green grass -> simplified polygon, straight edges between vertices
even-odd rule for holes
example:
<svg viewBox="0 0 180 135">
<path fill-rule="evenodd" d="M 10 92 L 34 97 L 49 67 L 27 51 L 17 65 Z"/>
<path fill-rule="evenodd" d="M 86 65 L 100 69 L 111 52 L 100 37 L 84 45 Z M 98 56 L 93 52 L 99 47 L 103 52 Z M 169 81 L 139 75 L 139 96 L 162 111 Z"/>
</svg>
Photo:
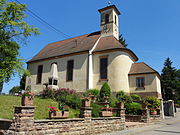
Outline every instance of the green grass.
<svg viewBox="0 0 180 135">
<path fill-rule="evenodd" d="M 0 118 L 12 119 L 13 117 L 14 110 L 14 106 L 20 106 L 21 104 L 21 97 L 17 96 L 13 96 L 5 95 L 7 96 L 0 95 Z M 58 103 L 55 101 L 51 99 L 43 99 L 35 97 L 34 102 L 34 106 L 36 106 L 35 111 L 35 119 L 44 119 L 48 118 L 48 114 L 49 110 L 48 106 L 58 107 Z M 69 117 L 71 118 L 78 117 L 79 111 L 79 110 L 70 109 L 70 115 Z"/>
</svg>

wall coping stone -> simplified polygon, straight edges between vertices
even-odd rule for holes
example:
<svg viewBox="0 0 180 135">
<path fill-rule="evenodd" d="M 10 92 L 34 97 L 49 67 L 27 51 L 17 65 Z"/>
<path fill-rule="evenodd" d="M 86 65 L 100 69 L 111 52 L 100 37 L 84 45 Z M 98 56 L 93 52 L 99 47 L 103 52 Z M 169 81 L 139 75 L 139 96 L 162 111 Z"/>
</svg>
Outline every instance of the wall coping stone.
<svg viewBox="0 0 180 135">
<path fill-rule="evenodd" d="M 73 118 L 71 119 L 45 119 L 39 120 L 35 120 L 34 123 L 38 123 L 51 122 L 61 122 L 74 121 L 84 121 L 84 118 Z"/>
<path fill-rule="evenodd" d="M 117 119 L 121 119 L 121 117 L 100 117 L 98 118 L 92 118 L 92 120 L 108 120 Z"/>
<path fill-rule="evenodd" d="M 33 109 L 37 107 L 35 106 L 12 106 L 15 108 L 20 108 L 29 109 Z"/>
<path fill-rule="evenodd" d="M 14 122 L 13 121 L 12 119 L 4 119 L 0 118 L 0 121 L 10 122 Z"/>
</svg>

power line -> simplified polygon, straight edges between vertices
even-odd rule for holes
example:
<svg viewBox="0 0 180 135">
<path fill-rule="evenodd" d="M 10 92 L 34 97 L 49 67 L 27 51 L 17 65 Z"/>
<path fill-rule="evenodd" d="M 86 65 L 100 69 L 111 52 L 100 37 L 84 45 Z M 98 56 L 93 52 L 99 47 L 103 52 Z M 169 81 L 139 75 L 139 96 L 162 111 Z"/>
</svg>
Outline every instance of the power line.
<svg viewBox="0 0 180 135">
<path fill-rule="evenodd" d="M 69 38 L 70 38 L 72 37 L 59 30 L 50 24 L 46 21 L 36 14 L 31 10 L 27 8 L 27 11 L 28 11 L 32 14 L 29 14 L 30 16 L 42 23 L 47 25 L 50 29 L 57 33 L 65 36 Z M 18 0 L 14 0 L 21 5 L 22 5 Z M 29 12 L 27 12 L 27 13 L 28 13 Z"/>
</svg>

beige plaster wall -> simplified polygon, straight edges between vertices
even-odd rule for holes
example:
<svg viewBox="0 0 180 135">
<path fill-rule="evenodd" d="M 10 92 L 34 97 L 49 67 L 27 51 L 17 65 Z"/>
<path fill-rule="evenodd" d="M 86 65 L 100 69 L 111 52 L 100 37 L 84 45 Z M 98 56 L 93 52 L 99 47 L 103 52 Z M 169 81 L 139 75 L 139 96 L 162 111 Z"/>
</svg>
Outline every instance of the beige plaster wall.
<svg viewBox="0 0 180 135">
<path fill-rule="evenodd" d="M 134 62 L 130 55 L 124 52 L 117 51 L 115 52 L 105 53 L 101 54 L 97 54 L 93 56 L 93 74 L 94 72 L 93 79 L 93 87 L 99 89 L 100 89 L 104 81 L 99 81 L 100 71 L 100 65 L 99 67 L 100 61 L 100 56 L 108 56 L 108 84 L 110 85 L 112 92 L 116 92 L 120 90 L 124 90 L 125 92 L 129 92 L 128 74 L 132 64 Z"/>
<path fill-rule="evenodd" d="M 45 86 L 43 86 L 43 83 L 47 83 L 48 82 L 48 78 L 50 74 L 51 63 L 56 62 L 58 66 L 58 78 L 59 76 L 58 86 L 62 88 L 69 88 L 74 89 L 78 91 L 82 91 L 86 90 L 87 86 L 87 66 L 88 54 L 82 54 L 80 55 L 69 56 L 52 60 L 48 60 L 39 62 L 31 63 L 28 64 L 28 69 L 29 69 L 31 73 L 30 81 L 32 91 L 37 92 L 42 91 Z M 73 80 L 74 81 L 68 81 L 67 83 L 66 79 L 67 63 L 68 60 L 74 60 Z M 37 70 L 37 69 L 39 65 L 43 65 L 43 69 L 42 82 L 41 84 L 36 84 Z M 26 86 L 28 85 L 28 80 L 30 79 L 27 79 Z"/>
<path fill-rule="evenodd" d="M 158 78 L 156 73 L 152 73 L 154 74 L 149 74 L 135 75 L 129 76 L 129 83 L 130 89 L 130 93 L 136 93 L 151 92 L 158 92 L 160 95 L 161 93 L 160 81 L 159 78 Z M 136 86 L 136 77 L 144 77 L 145 79 L 145 89 L 137 89 Z"/>
<path fill-rule="evenodd" d="M 156 82 L 157 88 L 157 92 L 161 94 L 161 85 L 160 80 L 158 76 L 156 76 Z"/>
</svg>

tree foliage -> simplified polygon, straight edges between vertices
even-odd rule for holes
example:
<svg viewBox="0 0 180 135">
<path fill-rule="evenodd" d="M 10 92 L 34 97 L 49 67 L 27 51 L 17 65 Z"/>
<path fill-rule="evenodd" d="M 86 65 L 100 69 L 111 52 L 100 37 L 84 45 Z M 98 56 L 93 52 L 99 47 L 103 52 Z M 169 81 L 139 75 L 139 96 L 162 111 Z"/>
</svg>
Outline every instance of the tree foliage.
<svg viewBox="0 0 180 135">
<path fill-rule="evenodd" d="M 111 95 L 111 90 L 108 84 L 109 83 L 104 83 L 100 90 L 100 98 L 103 99 L 105 97 L 110 97 Z"/>
<path fill-rule="evenodd" d="M 176 76 L 177 76 L 176 70 L 173 66 L 172 68 L 172 60 L 171 62 L 170 58 L 168 58 L 165 60 L 164 67 L 162 70 L 161 79 L 161 85 L 163 97 L 166 100 L 175 100 L 175 95 L 177 94 L 175 94 L 177 91 L 177 80 Z"/>
<path fill-rule="evenodd" d="M 14 86 L 9 92 L 9 94 L 13 94 L 12 95 L 16 93 L 19 93 L 20 89 L 20 86 Z"/>
<path fill-rule="evenodd" d="M 23 20 L 26 16 L 25 12 L 27 9 L 25 4 L 18 4 L 14 2 L 6 2 L 6 0 L 0 0 L 0 53 L 0 82 L 7 82 L 10 80 L 11 76 L 16 74 L 15 73 L 17 72 L 21 74 L 23 70 L 22 66 L 23 64 L 22 59 L 19 58 L 19 55 L 20 43 L 26 43 L 26 39 L 33 34 L 37 35 L 39 34 L 38 29 L 33 26 L 29 25 L 28 23 Z M 1 91 L 3 89 L 0 89 L 0 93 Z"/>
<path fill-rule="evenodd" d="M 125 48 L 129 45 L 126 43 L 126 39 L 123 38 L 122 33 L 119 37 L 119 41 Z"/>
</svg>

